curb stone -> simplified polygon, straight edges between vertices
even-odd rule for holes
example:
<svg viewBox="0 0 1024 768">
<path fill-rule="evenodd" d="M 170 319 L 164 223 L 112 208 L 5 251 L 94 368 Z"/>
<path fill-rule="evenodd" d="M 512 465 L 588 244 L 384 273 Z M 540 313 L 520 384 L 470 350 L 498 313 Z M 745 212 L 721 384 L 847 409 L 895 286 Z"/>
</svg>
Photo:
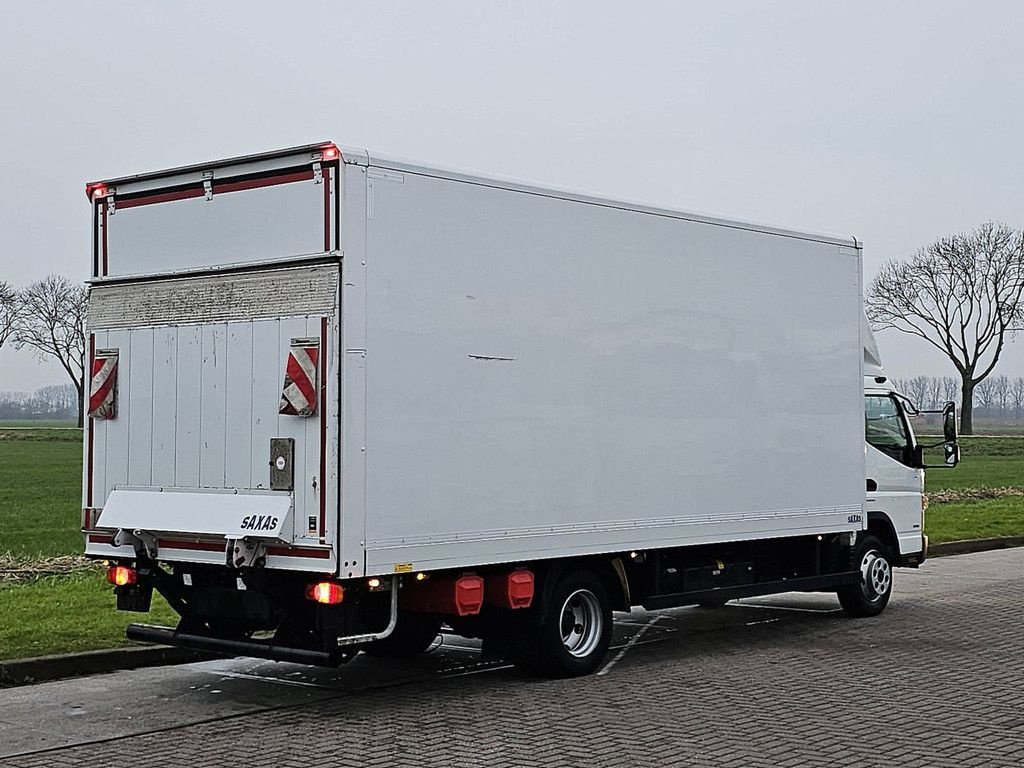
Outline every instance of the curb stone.
<svg viewBox="0 0 1024 768">
<path fill-rule="evenodd" d="M 0 662 L 0 689 L 40 682 L 146 667 L 180 664 L 224 658 L 218 654 L 168 646 L 158 645 L 60 654 Z"/>
<path fill-rule="evenodd" d="M 928 557 L 939 557 L 973 553 L 978 552 L 1024 546 L 1024 536 L 1009 536 L 981 539 L 965 540 L 931 544 L 928 548 Z"/>
<path fill-rule="evenodd" d="M 0 689 L 79 676 L 157 666 L 181 664 L 223 658 L 223 655 L 168 646 L 157 645 L 54 655 L 9 661 L 0 661 Z M 950 556 L 1024 546 L 1024 535 L 948 542 L 929 545 L 928 558 Z"/>
</svg>

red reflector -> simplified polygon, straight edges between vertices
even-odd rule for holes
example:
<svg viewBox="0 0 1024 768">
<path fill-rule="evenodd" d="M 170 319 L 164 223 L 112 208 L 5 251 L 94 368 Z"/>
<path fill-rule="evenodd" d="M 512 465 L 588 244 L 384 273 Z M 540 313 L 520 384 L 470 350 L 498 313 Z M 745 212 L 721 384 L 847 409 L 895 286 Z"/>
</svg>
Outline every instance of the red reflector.
<svg viewBox="0 0 1024 768">
<path fill-rule="evenodd" d="M 534 594 L 534 576 L 531 570 L 519 569 L 508 573 L 488 575 L 485 593 L 485 602 L 490 605 L 508 609 L 530 608 Z"/>
<path fill-rule="evenodd" d="M 336 159 L 340 156 L 340 152 L 338 148 L 334 145 L 329 145 L 322 150 L 322 160 L 332 160 Z"/>
<path fill-rule="evenodd" d="M 119 565 L 112 566 L 108 569 L 106 578 L 108 583 L 118 586 L 123 586 L 137 583 L 137 572 L 132 568 L 126 566 Z"/>
<path fill-rule="evenodd" d="M 455 583 L 455 603 L 456 611 L 459 616 L 474 615 L 480 612 L 484 597 L 484 581 L 481 577 L 474 575 L 467 575 L 459 578 Z"/>
<path fill-rule="evenodd" d="M 518 570 L 509 574 L 507 578 L 507 593 L 509 605 L 512 609 L 521 608 L 527 608 L 531 605 L 534 593 L 534 577 L 532 572 L 527 570 Z"/>
<path fill-rule="evenodd" d="M 328 605 L 335 605 L 342 602 L 344 595 L 344 591 L 342 585 L 332 582 L 320 582 L 307 586 L 306 591 L 306 598 L 318 603 Z"/>
</svg>

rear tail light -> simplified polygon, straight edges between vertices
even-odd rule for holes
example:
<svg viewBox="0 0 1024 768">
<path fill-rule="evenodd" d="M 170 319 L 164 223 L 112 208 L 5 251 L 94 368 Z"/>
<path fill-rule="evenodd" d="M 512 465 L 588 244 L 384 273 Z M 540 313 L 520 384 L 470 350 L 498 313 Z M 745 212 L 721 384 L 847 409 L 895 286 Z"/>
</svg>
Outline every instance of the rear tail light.
<svg viewBox="0 0 1024 768">
<path fill-rule="evenodd" d="M 127 566 L 120 565 L 116 565 L 108 568 L 106 579 L 108 583 L 117 586 L 123 586 L 137 584 L 137 571 Z"/>
<path fill-rule="evenodd" d="M 325 605 L 336 605 L 342 603 L 344 596 L 344 591 L 342 585 L 334 582 L 328 582 L 324 581 L 306 586 L 306 595 L 307 599 Z"/>
</svg>

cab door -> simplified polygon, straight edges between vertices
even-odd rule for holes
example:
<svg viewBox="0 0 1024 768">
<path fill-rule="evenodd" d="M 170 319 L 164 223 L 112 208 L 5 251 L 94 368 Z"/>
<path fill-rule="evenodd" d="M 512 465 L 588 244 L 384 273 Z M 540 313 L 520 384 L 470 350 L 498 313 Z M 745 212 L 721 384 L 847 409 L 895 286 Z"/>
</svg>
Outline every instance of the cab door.
<svg viewBox="0 0 1024 768">
<path fill-rule="evenodd" d="M 867 511 L 884 513 L 892 523 L 898 538 L 900 554 L 904 555 L 921 551 L 923 547 L 923 519 L 922 502 L 924 470 L 915 466 L 915 437 L 901 403 L 890 393 L 869 393 L 865 394 L 865 420 L 867 491 Z"/>
</svg>

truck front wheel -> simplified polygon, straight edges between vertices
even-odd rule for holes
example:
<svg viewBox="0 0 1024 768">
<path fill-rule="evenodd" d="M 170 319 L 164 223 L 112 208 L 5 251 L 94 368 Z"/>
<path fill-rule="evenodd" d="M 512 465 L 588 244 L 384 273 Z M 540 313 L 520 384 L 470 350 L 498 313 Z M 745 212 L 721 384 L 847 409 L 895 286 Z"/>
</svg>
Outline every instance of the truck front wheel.
<svg viewBox="0 0 1024 768">
<path fill-rule="evenodd" d="M 891 596 L 893 584 L 892 557 L 887 547 L 875 536 L 869 535 L 863 538 L 857 547 L 855 557 L 860 573 L 859 583 L 840 588 L 837 593 L 841 605 L 848 615 L 855 617 L 867 617 L 879 615 L 886 606 Z"/>
<path fill-rule="evenodd" d="M 599 578 L 589 571 L 577 571 L 565 575 L 556 585 L 542 611 L 539 627 L 535 625 L 528 651 L 518 661 L 519 665 L 544 676 L 559 678 L 581 676 L 593 672 L 601 663 L 609 647 L 612 633 L 612 613 L 607 591 Z"/>
</svg>

